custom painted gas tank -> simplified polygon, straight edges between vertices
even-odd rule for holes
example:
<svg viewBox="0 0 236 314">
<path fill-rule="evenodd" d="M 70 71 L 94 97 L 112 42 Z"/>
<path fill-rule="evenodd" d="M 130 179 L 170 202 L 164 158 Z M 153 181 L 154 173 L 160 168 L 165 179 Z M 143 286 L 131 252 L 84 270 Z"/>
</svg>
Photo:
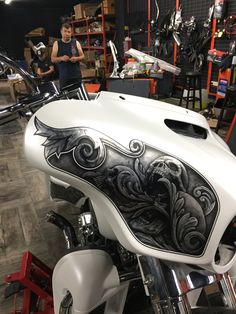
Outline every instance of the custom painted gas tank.
<svg viewBox="0 0 236 314">
<path fill-rule="evenodd" d="M 101 92 L 95 100 L 90 101 L 68 100 L 52 102 L 39 109 L 28 123 L 25 134 L 25 153 L 32 165 L 46 173 L 80 190 L 91 199 L 95 212 L 101 234 L 110 239 L 116 239 L 129 250 L 138 254 L 151 256 L 172 261 L 193 264 L 221 273 L 229 269 L 235 261 L 234 246 L 221 240 L 222 236 L 236 215 L 236 196 L 235 189 L 236 167 L 236 158 L 232 155 L 223 141 L 211 131 L 204 117 L 192 111 L 162 102 L 139 97 L 115 93 Z"/>
</svg>

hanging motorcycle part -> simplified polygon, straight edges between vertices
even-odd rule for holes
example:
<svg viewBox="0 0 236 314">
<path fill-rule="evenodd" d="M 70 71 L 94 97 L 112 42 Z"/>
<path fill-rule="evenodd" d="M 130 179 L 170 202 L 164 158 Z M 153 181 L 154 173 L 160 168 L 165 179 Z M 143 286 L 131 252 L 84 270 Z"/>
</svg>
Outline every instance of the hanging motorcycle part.
<svg viewBox="0 0 236 314">
<path fill-rule="evenodd" d="M 224 313 L 224 308 L 216 309 L 215 307 L 213 312 L 209 308 L 200 309 L 202 308 L 191 309 L 188 299 L 186 295 L 189 292 L 196 289 L 205 287 L 211 284 L 221 282 L 222 287 L 226 297 L 227 303 L 230 306 L 226 309 L 226 313 L 234 313 L 236 308 L 232 309 L 235 304 L 235 296 L 230 279 L 226 274 L 226 277 L 210 272 L 186 265 L 179 265 L 175 263 L 165 261 L 161 261 L 152 257 L 138 256 L 138 259 L 146 292 L 150 297 L 152 301 L 154 310 L 156 314 L 175 314 L 206 313 L 206 311 L 210 313 L 216 313 L 220 310 L 220 313 Z"/>
<path fill-rule="evenodd" d="M 169 10 L 166 15 L 161 19 L 159 27 L 158 26 L 157 21 L 156 21 L 151 24 L 152 42 L 153 56 L 157 57 L 158 56 L 162 56 L 169 57 L 172 55 L 173 51 L 172 52 L 173 44 L 171 38 L 171 33 L 169 29 L 170 25 L 171 14 Z"/>
<path fill-rule="evenodd" d="M 199 71 L 202 69 L 203 63 L 206 58 L 206 47 L 212 36 L 211 28 L 214 6 L 211 6 L 208 11 L 207 19 L 203 23 L 203 25 L 197 22 L 194 16 L 190 17 L 190 19 L 182 23 L 181 30 L 182 37 L 185 37 L 185 40 L 183 40 L 179 50 L 179 58 L 182 57 L 188 60 L 189 63 L 193 63 L 194 69 L 195 71 Z"/>
<path fill-rule="evenodd" d="M 183 24 L 182 13 L 182 9 L 181 5 L 180 5 L 178 10 L 174 11 L 173 12 L 171 17 L 170 22 L 169 30 L 173 32 L 172 33 L 174 40 L 176 43 L 178 47 L 180 47 L 182 43 L 180 38 L 179 34 L 182 28 Z"/>
<path fill-rule="evenodd" d="M 5 292 L 5 296 L 16 295 L 17 292 L 23 291 L 23 300 L 22 309 L 18 310 L 14 309 L 14 312 L 10 314 L 27 314 L 31 313 L 40 314 L 54 314 L 53 307 L 52 284 L 52 270 L 48 267 L 31 253 L 29 252 L 25 252 L 22 257 L 21 268 L 19 272 L 13 273 L 5 277 L 5 282 L 9 284 Z"/>
<path fill-rule="evenodd" d="M 226 0 L 215 0 L 214 14 L 214 18 L 219 19 L 217 20 L 223 19 L 226 13 Z"/>
</svg>

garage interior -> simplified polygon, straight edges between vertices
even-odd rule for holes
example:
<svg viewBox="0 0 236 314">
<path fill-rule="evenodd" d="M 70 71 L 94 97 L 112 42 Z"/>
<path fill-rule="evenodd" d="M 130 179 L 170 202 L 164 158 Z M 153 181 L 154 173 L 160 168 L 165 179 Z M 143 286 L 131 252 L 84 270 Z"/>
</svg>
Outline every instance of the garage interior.
<svg viewBox="0 0 236 314">
<path fill-rule="evenodd" d="M 207 0 L 102 0 L 83 1 L 73 0 L 68 1 L 58 0 L 13 0 L 8 4 L 2 0 L 0 4 L 0 18 L 2 29 L 0 41 L 0 78 L 0 313 L 6 314 L 55 313 L 21 310 L 23 297 L 21 290 L 15 301 L 12 297 L 5 298 L 6 276 L 19 271 L 24 252 L 30 252 L 52 269 L 65 254 L 66 250 L 65 237 L 59 228 L 48 222 L 47 214 L 52 211 L 62 215 L 76 228 L 78 224 L 78 216 L 85 199 L 73 188 L 67 193 L 66 189 L 48 184 L 48 176 L 30 164 L 24 153 L 24 142 L 25 130 L 29 119 L 35 111 L 30 111 L 32 93 L 17 72 L 2 62 L 5 57 L 13 61 L 16 66 L 25 70 L 38 87 L 46 81 L 37 75 L 39 43 L 43 43 L 43 49 L 50 59 L 54 42 L 60 38 L 60 28 L 62 23 L 69 23 L 72 29 L 72 37 L 79 41 L 85 57 L 80 63 L 83 85 L 92 101 L 100 91 L 104 91 L 143 97 L 165 104 L 169 104 L 196 112 L 205 117 L 212 131 L 218 134 L 236 156 L 236 82 L 236 0 L 219 1 Z M 221 293 L 217 285 L 210 285 L 201 296 L 201 301 L 204 306 L 222 306 Z M 52 80 L 60 94 L 58 70 L 55 65 Z M 19 109 L 9 110 L 9 114 L 1 120 L 1 111 L 20 103 Z M 146 310 L 141 312 L 128 309 L 125 313 L 153 313 Z M 227 313 L 236 311 L 229 306 Z M 196 309 L 194 313 L 206 313 Z M 50 99 L 41 103 L 46 106 Z M 96 313 L 104 313 L 100 308 Z M 23 108 L 26 97 L 27 105 Z M 213 310 L 208 313 L 219 313 Z M 75 98 L 79 97 L 76 90 Z"/>
</svg>

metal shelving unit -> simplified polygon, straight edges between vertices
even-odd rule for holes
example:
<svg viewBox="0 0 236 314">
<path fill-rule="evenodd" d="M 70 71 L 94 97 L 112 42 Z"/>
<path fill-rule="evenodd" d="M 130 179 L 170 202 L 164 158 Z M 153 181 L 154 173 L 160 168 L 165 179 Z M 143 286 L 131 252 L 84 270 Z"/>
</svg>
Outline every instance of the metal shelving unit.
<svg viewBox="0 0 236 314">
<path fill-rule="evenodd" d="M 103 2 L 101 5 L 101 14 L 95 17 L 89 17 L 75 20 L 73 18 L 71 22 L 73 30 L 73 36 L 80 41 L 86 39 L 86 45 L 81 45 L 83 49 L 95 51 L 99 51 L 104 54 L 104 63 L 105 73 L 109 72 L 108 71 L 108 66 L 107 53 L 111 51 L 107 44 L 107 40 L 112 39 L 114 42 L 116 34 L 116 30 L 106 30 L 106 22 L 111 22 L 115 20 L 115 15 L 104 14 Z M 90 31 L 90 26 L 92 22 L 97 22 L 101 22 L 101 31 Z M 95 38 L 99 39 L 102 45 L 100 46 L 93 46 L 93 39 Z M 78 33 L 74 30 L 80 26 L 80 27 L 84 26 L 87 31 Z"/>
</svg>

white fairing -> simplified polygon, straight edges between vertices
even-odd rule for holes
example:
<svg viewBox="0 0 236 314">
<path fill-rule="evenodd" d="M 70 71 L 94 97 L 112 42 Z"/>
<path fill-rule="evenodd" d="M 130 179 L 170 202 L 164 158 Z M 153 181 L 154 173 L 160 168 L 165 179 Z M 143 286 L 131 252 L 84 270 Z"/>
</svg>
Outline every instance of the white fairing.
<svg viewBox="0 0 236 314">
<path fill-rule="evenodd" d="M 63 256 L 56 265 L 53 274 L 53 292 L 55 309 L 54 309 L 55 313 L 60 313 L 59 308 L 62 300 L 69 290 L 73 298 L 73 306 L 72 313 L 83 314 L 91 312 L 95 308 L 125 287 L 127 286 L 127 283 L 122 285 L 120 282 L 118 272 L 112 261 L 110 256 L 106 252 L 99 250 L 81 250 Z"/>
<path fill-rule="evenodd" d="M 222 236 L 228 225 L 236 215 L 236 196 L 235 189 L 236 167 L 236 160 L 227 147 L 212 133 L 207 122 L 203 116 L 188 110 L 162 102 L 144 98 L 114 93 L 103 92 L 94 100 L 89 102 L 85 101 L 71 100 L 59 101 L 51 103 L 38 110 L 28 123 L 25 135 L 25 152 L 28 159 L 34 167 L 38 168 L 46 173 L 75 187 L 91 198 L 98 222 L 101 234 L 110 239 L 116 239 L 125 247 L 132 252 L 178 262 L 195 264 L 220 273 L 227 271 L 235 261 L 235 257 L 230 256 L 226 261 L 216 264 L 214 260 L 215 254 Z M 51 165 L 47 161 L 45 157 L 45 148 L 43 144 L 47 139 L 42 135 L 36 134 L 35 117 L 47 126 L 61 130 L 73 128 L 90 128 L 102 134 L 105 139 L 106 143 L 111 139 L 128 150 L 131 141 L 136 139 L 146 144 L 154 150 L 161 151 L 165 155 L 171 156 L 183 162 L 201 176 L 209 185 L 214 193 L 218 206 L 204 249 L 201 254 L 188 254 L 146 245 L 135 236 L 120 213 L 114 201 L 95 186 L 87 181 Z M 189 137 L 176 133 L 166 126 L 165 119 L 179 121 L 199 126 L 207 131 L 207 139 Z M 61 154 L 56 156 L 59 160 Z"/>
</svg>

